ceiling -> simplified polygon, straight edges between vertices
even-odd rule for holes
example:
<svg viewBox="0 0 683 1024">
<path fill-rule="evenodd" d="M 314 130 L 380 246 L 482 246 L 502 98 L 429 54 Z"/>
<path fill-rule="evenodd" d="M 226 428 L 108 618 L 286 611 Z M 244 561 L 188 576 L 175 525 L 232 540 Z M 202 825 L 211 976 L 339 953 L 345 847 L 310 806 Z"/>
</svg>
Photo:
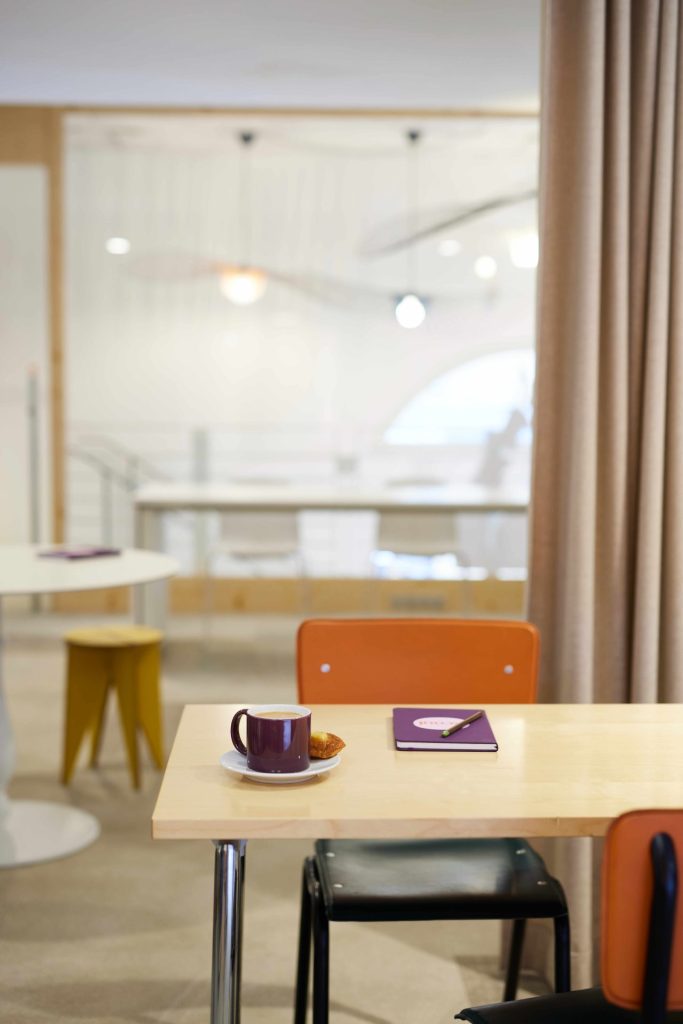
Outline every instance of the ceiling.
<svg viewBox="0 0 683 1024">
<path fill-rule="evenodd" d="M 91 0 L 0 0 L 0 103 L 205 106 L 213 107 L 441 109 L 468 108 L 534 111 L 538 105 L 540 0 L 344 0 L 205 0 L 195 4 L 182 0 L 119 0 L 115 3 L 95 3 Z"/>
</svg>

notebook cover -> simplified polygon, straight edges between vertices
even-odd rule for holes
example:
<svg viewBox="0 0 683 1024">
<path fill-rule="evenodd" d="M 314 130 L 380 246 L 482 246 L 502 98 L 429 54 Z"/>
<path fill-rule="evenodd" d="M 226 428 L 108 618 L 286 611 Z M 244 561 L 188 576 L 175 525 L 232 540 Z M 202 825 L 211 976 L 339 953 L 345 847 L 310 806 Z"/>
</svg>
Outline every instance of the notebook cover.
<svg viewBox="0 0 683 1024">
<path fill-rule="evenodd" d="M 452 708 L 448 709 L 420 708 L 393 708 L 394 737 L 398 749 L 486 750 L 496 751 L 498 747 L 491 725 L 485 713 L 481 718 L 448 737 L 442 737 L 441 732 L 455 724 L 458 719 L 464 719 L 480 709 L 473 708 L 465 709 Z"/>
<path fill-rule="evenodd" d="M 121 553 L 120 549 L 109 547 L 78 545 L 79 546 L 68 547 L 40 552 L 38 557 L 53 558 L 60 558 L 71 560 L 117 555 Z"/>
</svg>

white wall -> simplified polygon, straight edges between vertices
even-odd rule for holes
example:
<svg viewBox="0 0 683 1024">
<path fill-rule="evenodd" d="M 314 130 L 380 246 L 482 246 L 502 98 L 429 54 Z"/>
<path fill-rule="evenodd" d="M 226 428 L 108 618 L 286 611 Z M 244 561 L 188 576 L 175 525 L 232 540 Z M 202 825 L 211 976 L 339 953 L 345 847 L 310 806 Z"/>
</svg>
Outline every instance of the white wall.
<svg viewBox="0 0 683 1024">
<path fill-rule="evenodd" d="M 48 339 L 47 334 L 47 179 L 44 169 L 34 166 L 0 166 L 0 543 L 30 541 L 29 460 L 29 434 L 27 408 L 28 375 L 32 367 L 35 371 L 39 396 L 41 484 L 41 532 L 43 540 L 48 537 L 49 508 L 47 450 Z"/>
<path fill-rule="evenodd" d="M 214 477 L 236 473 L 308 477 L 333 473 L 338 458 L 357 456 L 361 470 L 378 478 L 428 472 L 429 452 L 382 450 L 382 435 L 402 406 L 434 377 L 482 353 L 533 342 L 534 273 L 511 266 L 506 247 L 507 232 L 534 226 L 534 203 L 512 207 L 457 229 L 462 253 L 447 260 L 437 250 L 447 230 L 416 247 L 417 268 L 410 270 L 406 251 L 374 260 L 360 253 L 365 242 L 406 229 L 408 158 L 404 124 L 376 119 L 206 118 L 70 117 L 66 169 L 68 380 L 69 436 L 77 445 L 94 436 L 114 438 L 176 478 L 191 474 L 191 431 L 206 427 L 211 435 Z M 420 150 L 418 202 L 423 225 L 496 196 L 526 190 L 535 184 L 538 128 L 535 119 L 490 121 L 426 121 Z M 266 296 L 255 306 L 236 308 L 221 295 L 212 262 L 245 260 L 243 162 L 236 132 L 249 127 L 258 133 L 250 158 L 250 261 L 271 272 Z M 70 520 L 80 531 L 97 512 L 99 498 L 94 470 L 70 460 Z M 430 300 L 426 324 L 412 332 L 397 326 L 393 312 L 395 297 L 410 286 Z M 476 454 L 433 452 L 434 464 L 451 480 L 471 480 L 477 468 Z M 474 260 L 485 252 L 498 260 L 500 272 L 495 282 L 481 282 L 473 272 Z M 130 238 L 131 253 L 111 257 L 103 245 L 113 235 Z M 323 281 L 332 301 L 318 302 L 305 291 Z"/>
</svg>

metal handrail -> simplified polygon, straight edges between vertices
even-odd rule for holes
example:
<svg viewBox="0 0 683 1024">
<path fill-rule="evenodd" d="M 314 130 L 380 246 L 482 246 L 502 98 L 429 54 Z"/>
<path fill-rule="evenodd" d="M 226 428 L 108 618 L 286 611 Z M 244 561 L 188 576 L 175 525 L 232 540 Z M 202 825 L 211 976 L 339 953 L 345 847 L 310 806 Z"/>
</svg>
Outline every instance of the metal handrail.
<svg viewBox="0 0 683 1024">
<path fill-rule="evenodd" d="M 123 473 L 109 462 L 97 455 L 87 451 L 83 451 L 76 447 L 69 447 L 68 454 L 71 457 L 81 461 L 98 471 L 101 475 L 106 474 L 124 490 L 128 492 L 134 489 L 135 485 L 131 478 Z"/>
<path fill-rule="evenodd" d="M 77 445 L 71 445 L 67 450 L 68 455 L 88 466 L 96 472 L 100 487 L 100 514 L 101 542 L 111 545 L 114 541 L 114 486 L 118 486 L 130 502 L 132 495 L 140 484 L 138 470 L 142 469 L 148 477 L 158 480 L 170 480 L 169 475 L 158 471 L 149 460 L 139 456 L 119 443 L 108 438 L 91 435 L 86 440 L 102 449 L 109 454 L 123 458 L 128 469 L 132 465 L 136 469 L 132 473 L 121 469 L 110 457 L 106 457 L 100 452 L 89 451 L 82 447 L 83 440 Z M 184 522 L 189 518 L 182 514 L 179 519 Z"/>
<path fill-rule="evenodd" d="M 128 464 L 135 466 L 136 470 L 144 472 L 149 477 L 156 480 L 170 480 L 169 475 L 158 468 L 146 457 L 130 449 L 119 442 L 104 435 L 93 434 L 79 437 L 79 441 L 76 450 L 80 450 L 85 447 L 97 447 L 119 456 Z M 134 486 L 138 485 L 138 480 L 134 478 Z"/>
<path fill-rule="evenodd" d="M 94 469 L 98 475 L 100 483 L 100 511 L 101 539 L 103 543 L 112 545 L 114 537 L 114 498 L 113 485 L 117 483 L 127 496 L 135 489 L 135 483 L 133 479 L 121 473 L 119 469 L 97 455 L 71 446 L 67 453 L 73 458 L 77 459 Z"/>
</svg>

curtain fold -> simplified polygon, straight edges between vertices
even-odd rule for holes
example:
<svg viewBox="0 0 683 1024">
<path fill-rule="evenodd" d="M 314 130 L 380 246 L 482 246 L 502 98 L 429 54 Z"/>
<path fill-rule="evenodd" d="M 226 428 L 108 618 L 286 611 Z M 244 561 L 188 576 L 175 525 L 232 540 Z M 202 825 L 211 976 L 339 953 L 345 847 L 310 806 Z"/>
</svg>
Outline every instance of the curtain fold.
<svg viewBox="0 0 683 1024">
<path fill-rule="evenodd" d="M 683 364 L 683 16 L 681 0 L 544 0 L 537 379 L 530 547 L 529 618 L 540 627 L 542 641 L 539 699 L 562 702 L 683 701 L 683 517 Z M 546 854 L 567 886 L 573 925 L 574 985 L 591 984 L 597 940 L 592 906 L 596 857 L 584 839 L 547 847 Z"/>
</svg>

